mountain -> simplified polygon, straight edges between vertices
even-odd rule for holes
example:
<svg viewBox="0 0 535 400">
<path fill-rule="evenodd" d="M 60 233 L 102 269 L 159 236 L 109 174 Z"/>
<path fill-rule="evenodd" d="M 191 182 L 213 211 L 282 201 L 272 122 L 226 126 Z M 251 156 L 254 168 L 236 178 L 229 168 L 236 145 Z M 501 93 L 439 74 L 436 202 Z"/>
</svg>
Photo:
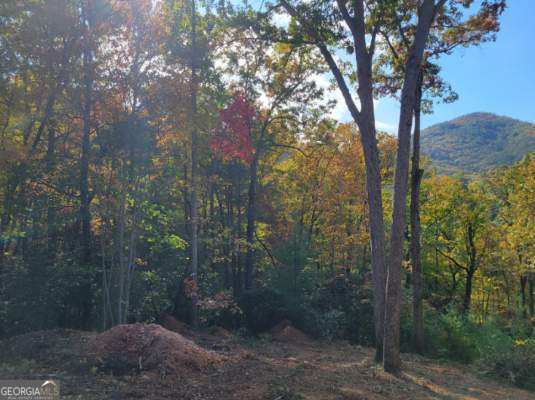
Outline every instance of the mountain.
<svg viewBox="0 0 535 400">
<path fill-rule="evenodd" d="M 429 158 L 440 173 L 454 173 L 458 172 L 477 173 L 485 171 L 501 165 L 511 164 L 519 160 L 526 154 L 535 150 L 535 124 L 489 113 L 478 112 L 462 116 L 452 120 L 434 125 L 422 131 L 422 153 Z"/>
</svg>

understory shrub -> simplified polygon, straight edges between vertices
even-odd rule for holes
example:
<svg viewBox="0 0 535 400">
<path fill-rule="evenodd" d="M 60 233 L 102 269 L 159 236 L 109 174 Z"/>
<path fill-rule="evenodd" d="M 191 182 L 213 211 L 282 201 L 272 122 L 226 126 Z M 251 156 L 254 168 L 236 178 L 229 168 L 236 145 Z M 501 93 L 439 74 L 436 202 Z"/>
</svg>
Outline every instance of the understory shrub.
<svg viewBox="0 0 535 400">
<path fill-rule="evenodd" d="M 478 330 L 474 322 L 468 317 L 464 317 L 454 310 L 449 310 L 444 314 L 440 315 L 438 322 L 438 331 L 434 336 L 434 342 L 431 351 L 435 355 L 441 358 L 446 358 L 465 363 L 469 363 L 474 361 L 479 357 L 478 341 L 479 337 Z"/>
<path fill-rule="evenodd" d="M 202 324 L 209 327 L 214 326 L 220 326 L 227 329 L 237 329 L 243 324 L 243 311 L 235 301 L 231 293 L 223 291 L 218 293 L 211 297 L 203 298 L 199 303 L 199 316 Z"/>
<path fill-rule="evenodd" d="M 265 332 L 287 317 L 288 311 L 282 295 L 277 290 L 265 287 L 255 289 L 244 292 L 237 303 L 243 312 L 244 318 L 247 328 L 251 330 L 254 334 Z"/>
<path fill-rule="evenodd" d="M 331 341 L 338 339 L 343 338 L 348 330 L 348 317 L 345 312 L 335 309 L 324 312 L 318 312 L 316 311 L 312 313 L 312 320 L 310 321 L 310 329 L 314 336 L 324 340 Z"/>
<path fill-rule="evenodd" d="M 469 316 L 464 317 L 452 309 L 442 314 L 432 310 L 427 310 L 425 316 L 426 351 L 429 356 L 459 361 L 465 363 L 473 363 L 477 366 L 476 370 L 486 375 L 501 378 L 517 386 L 535 390 L 535 339 L 533 335 L 533 327 L 524 320 L 491 320 L 482 324 L 477 322 Z M 410 337 L 411 321 L 409 316 L 402 320 L 402 340 L 407 341 Z M 404 349 L 410 349 L 410 344 L 404 343 Z"/>
<path fill-rule="evenodd" d="M 347 276 L 341 274 L 330 280 L 307 295 L 303 301 L 303 329 L 311 335 L 321 339 L 330 341 L 338 339 L 343 339 L 364 345 L 372 345 L 374 336 L 372 296 L 370 288 L 365 285 L 355 283 Z"/>
<path fill-rule="evenodd" d="M 533 390 L 535 389 L 535 338 L 524 336 L 512 336 L 510 329 L 505 329 L 494 322 L 486 323 L 482 328 L 480 340 L 478 343 L 480 358 L 477 362 L 478 369 L 487 375 L 496 376 L 506 380 L 515 385 Z M 525 330 L 521 327 L 522 323 L 517 323 L 517 328 L 513 328 L 513 332 L 523 331 L 525 334 Z"/>
</svg>

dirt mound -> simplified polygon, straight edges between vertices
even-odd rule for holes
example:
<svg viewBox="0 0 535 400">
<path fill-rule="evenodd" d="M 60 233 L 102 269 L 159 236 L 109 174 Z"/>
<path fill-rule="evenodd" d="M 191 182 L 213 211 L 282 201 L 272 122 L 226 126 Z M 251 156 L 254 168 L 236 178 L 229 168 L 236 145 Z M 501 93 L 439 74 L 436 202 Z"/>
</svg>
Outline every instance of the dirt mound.
<svg viewBox="0 0 535 400">
<path fill-rule="evenodd" d="M 144 324 L 139 323 L 128 325 L 119 325 L 97 336 L 94 341 L 92 347 L 97 362 L 103 370 L 107 370 L 119 375 L 128 373 L 134 370 L 141 371 L 152 371 L 157 372 L 162 376 L 173 374 L 181 375 L 193 371 L 200 371 L 223 361 L 224 357 L 213 352 L 203 349 L 190 340 L 157 324 Z"/>
<path fill-rule="evenodd" d="M 175 332 L 187 337 L 191 337 L 193 333 L 190 327 L 185 323 L 178 320 L 174 317 L 168 314 L 162 314 L 160 318 L 161 324 L 165 329 Z"/>
<path fill-rule="evenodd" d="M 309 343 L 310 339 L 307 335 L 298 329 L 293 326 L 289 320 L 283 320 L 278 324 L 270 330 L 270 334 L 272 335 L 273 339 L 278 341 L 292 343 Z"/>
</svg>

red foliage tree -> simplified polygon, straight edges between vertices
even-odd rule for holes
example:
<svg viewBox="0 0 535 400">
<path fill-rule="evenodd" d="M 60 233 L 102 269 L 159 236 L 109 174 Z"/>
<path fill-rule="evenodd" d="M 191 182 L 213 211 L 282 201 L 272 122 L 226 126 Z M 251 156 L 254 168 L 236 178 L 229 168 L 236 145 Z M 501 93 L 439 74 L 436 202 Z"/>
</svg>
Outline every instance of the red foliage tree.
<svg viewBox="0 0 535 400">
<path fill-rule="evenodd" d="M 245 98 L 242 94 L 237 93 L 233 97 L 232 102 L 225 108 L 219 111 L 220 115 L 221 128 L 211 140 L 210 145 L 212 151 L 220 156 L 223 160 L 228 161 L 235 159 L 241 160 L 247 164 L 251 164 L 256 150 L 253 144 L 252 133 L 255 123 L 258 119 L 258 115 L 255 109 Z"/>
</svg>

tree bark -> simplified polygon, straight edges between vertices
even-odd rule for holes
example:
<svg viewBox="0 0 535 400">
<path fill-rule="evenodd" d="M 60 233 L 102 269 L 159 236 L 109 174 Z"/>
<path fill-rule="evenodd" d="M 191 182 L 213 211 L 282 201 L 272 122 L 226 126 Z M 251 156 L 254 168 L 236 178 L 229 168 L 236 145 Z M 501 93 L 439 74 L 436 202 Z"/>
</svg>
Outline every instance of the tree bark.
<svg viewBox="0 0 535 400">
<path fill-rule="evenodd" d="M 374 320 L 375 342 L 376 351 L 375 358 L 377 362 L 381 362 L 383 358 L 383 345 L 385 302 L 386 271 L 385 236 L 382 197 L 382 191 L 380 170 L 379 155 L 375 133 L 375 128 L 373 127 L 365 134 L 361 134 L 365 158 L 367 197 L 369 212 L 370 234 L 371 239 L 370 244 L 372 273 L 372 277 L 374 290 Z"/>
<path fill-rule="evenodd" d="M 385 312 L 383 368 L 388 372 L 398 374 L 401 368 L 400 345 L 401 287 L 401 270 L 405 225 L 406 202 L 408 187 L 408 178 L 411 130 L 418 78 L 420 73 L 422 58 L 431 25 L 435 15 L 436 8 L 433 0 L 425 0 L 420 7 L 417 27 L 414 40 L 405 68 L 404 80 L 402 92 L 398 132 L 398 143 L 394 189 L 393 217 L 390 242 L 390 255 L 387 274 Z"/>
<path fill-rule="evenodd" d="M 423 282 L 421 262 L 421 251 L 420 202 L 420 185 L 423 171 L 420 167 L 420 120 L 421 106 L 422 84 L 422 72 L 420 72 L 414 111 L 414 121 L 413 148 L 411 178 L 410 229 L 411 227 L 410 244 L 410 252 L 412 268 L 413 310 L 413 319 L 412 330 L 414 350 L 419 354 L 423 354 L 424 348 L 424 338 L 423 317 L 422 296 Z"/>
</svg>

